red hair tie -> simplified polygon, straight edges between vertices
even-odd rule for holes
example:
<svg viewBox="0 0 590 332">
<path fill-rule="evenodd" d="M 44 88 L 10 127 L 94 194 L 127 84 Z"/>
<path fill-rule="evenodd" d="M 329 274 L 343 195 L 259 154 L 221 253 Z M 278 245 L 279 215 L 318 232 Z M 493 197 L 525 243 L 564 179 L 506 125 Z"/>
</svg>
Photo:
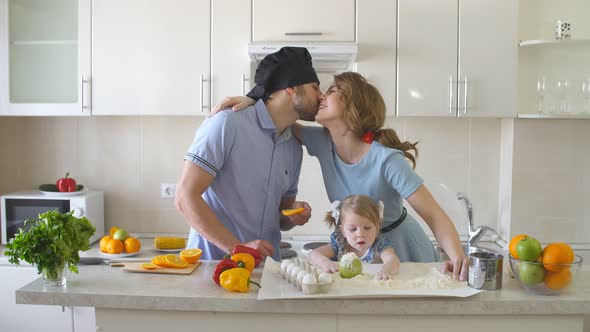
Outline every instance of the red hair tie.
<svg viewBox="0 0 590 332">
<path fill-rule="evenodd" d="M 365 143 L 370 144 L 373 142 L 375 136 L 375 132 L 369 130 L 362 136 L 361 137 L 361 138 Z"/>
</svg>

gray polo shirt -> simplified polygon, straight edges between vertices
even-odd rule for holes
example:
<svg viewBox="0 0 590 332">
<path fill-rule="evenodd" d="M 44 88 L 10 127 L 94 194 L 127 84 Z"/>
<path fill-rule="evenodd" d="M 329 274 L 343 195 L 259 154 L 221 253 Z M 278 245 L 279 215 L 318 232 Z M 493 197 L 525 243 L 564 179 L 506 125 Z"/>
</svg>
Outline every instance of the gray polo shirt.
<svg viewBox="0 0 590 332">
<path fill-rule="evenodd" d="M 227 109 L 205 120 L 196 132 L 194 140 L 183 159 L 191 161 L 216 178 L 202 196 L 224 226 L 243 242 L 261 239 L 271 242 L 275 248 L 273 259 L 280 260 L 279 244 L 281 239 L 280 228 L 280 204 L 282 197 L 296 196 L 302 158 L 302 147 L 288 128 L 279 136 L 265 104 L 261 100 L 240 112 L 233 112 Z M 207 241 L 191 228 L 187 248 L 199 248 L 203 250 L 202 259 L 221 259 L 226 253 Z"/>
</svg>

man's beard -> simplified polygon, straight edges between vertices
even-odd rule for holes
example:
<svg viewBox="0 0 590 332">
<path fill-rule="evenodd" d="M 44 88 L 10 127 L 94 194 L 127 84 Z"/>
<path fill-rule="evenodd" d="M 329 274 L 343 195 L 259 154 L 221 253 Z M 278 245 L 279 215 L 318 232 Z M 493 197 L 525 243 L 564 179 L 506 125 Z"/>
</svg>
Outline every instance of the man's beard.
<svg viewBox="0 0 590 332">
<path fill-rule="evenodd" d="M 298 113 L 299 117 L 300 120 L 307 121 L 311 121 L 311 122 L 315 121 L 315 117 L 317 113 L 319 102 L 315 103 L 315 106 L 305 105 L 302 98 L 297 98 L 299 99 L 297 100 L 301 102 L 296 102 L 294 106 L 295 111 Z M 316 110 L 313 112 L 309 112 L 310 109 Z"/>
</svg>

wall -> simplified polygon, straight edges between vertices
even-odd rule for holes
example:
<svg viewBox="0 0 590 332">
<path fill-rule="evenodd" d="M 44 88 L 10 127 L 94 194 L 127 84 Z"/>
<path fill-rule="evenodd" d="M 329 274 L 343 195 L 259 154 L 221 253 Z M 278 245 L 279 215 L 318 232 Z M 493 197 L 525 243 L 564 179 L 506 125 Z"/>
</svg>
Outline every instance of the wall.
<svg viewBox="0 0 590 332">
<path fill-rule="evenodd" d="M 511 235 L 526 233 L 538 238 L 542 242 L 565 242 L 573 244 L 590 244 L 590 188 L 590 150 L 587 145 L 590 140 L 590 120 L 565 120 L 517 120 L 514 124 L 513 162 L 512 171 L 512 196 Z"/>
<path fill-rule="evenodd" d="M 4 193 L 19 190 L 36 188 L 40 183 L 50 183 L 69 172 L 82 184 L 91 189 L 105 190 L 106 229 L 114 225 L 126 228 L 132 232 L 167 233 L 183 233 L 188 231 L 187 224 L 174 208 L 172 200 L 159 198 L 159 183 L 175 183 L 180 176 L 183 156 L 192 140 L 195 130 L 203 119 L 198 117 L 93 117 L 89 118 L 35 117 L 27 118 L 1 117 L 0 125 L 0 192 Z M 500 119 L 459 119 L 389 118 L 389 125 L 397 130 L 400 136 L 411 141 L 420 141 L 417 172 L 425 178 L 427 185 L 452 217 L 461 233 L 466 234 L 466 217 L 463 206 L 459 205 L 455 197 L 457 191 L 464 191 L 472 198 L 475 208 L 476 223 L 497 226 Z M 300 182 L 300 199 L 310 202 L 314 211 L 314 217 L 308 225 L 291 231 L 292 234 L 325 235 L 331 231 L 321 221 L 324 212 L 329 209 L 319 166 L 315 159 L 306 156 Z"/>
</svg>

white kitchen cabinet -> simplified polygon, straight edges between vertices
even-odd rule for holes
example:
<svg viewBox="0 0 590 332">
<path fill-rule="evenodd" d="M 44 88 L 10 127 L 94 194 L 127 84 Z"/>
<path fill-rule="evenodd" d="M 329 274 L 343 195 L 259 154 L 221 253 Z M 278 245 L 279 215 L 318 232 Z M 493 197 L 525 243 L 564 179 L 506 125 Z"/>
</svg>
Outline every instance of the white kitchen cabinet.
<svg viewBox="0 0 590 332">
<path fill-rule="evenodd" d="M 293 1 L 289 0 L 253 0 L 253 7 L 252 11 L 253 23 L 253 42 L 266 41 L 342 41 L 355 42 L 355 0 L 324 0 L 320 1 L 306 0 Z"/>
<path fill-rule="evenodd" d="M 92 4 L 93 35 L 92 40 L 93 102 L 93 115 L 194 115 L 207 114 L 211 105 L 210 96 L 210 30 L 211 0 L 94 0 Z"/>
<path fill-rule="evenodd" d="M 363 75 L 371 84 L 375 85 L 381 94 L 385 102 L 386 106 L 387 115 L 395 115 L 396 79 L 396 2 L 387 0 L 359 0 L 357 3 L 357 17 L 358 23 L 357 43 L 359 47 L 357 62 L 357 72 Z"/>
<path fill-rule="evenodd" d="M 1 282 L 0 289 L 0 324 L 0 331 L 21 331 L 34 332 L 38 331 L 73 332 L 73 324 L 72 307 L 67 307 L 62 310 L 62 306 L 36 305 L 15 304 L 15 291 L 39 277 L 36 268 L 28 266 L 0 266 L 0 278 Z"/>
<path fill-rule="evenodd" d="M 243 13 L 251 13 L 251 2 L 240 0 L 214 0 L 211 5 L 211 85 L 212 105 L 216 105 L 223 97 L 243 95 L 250 90 L 251 82 L 251 64 L 248 54 L 248 45 L 251 40 L 251 16 Z"/>
<path fill-rule="evenodd" d="M 90 83 L 90 47 L 91 27 L 90 0 L 54 0 L 49 2 L 45 0 L 0 0 L 0 115 L 25 116 L 88 116 L 91 112 Z"/>
<path fill-rule="evenodd" d="M 517 30 L 518 2 L 510 0 L 398 0 L 398 89 L 397 114 L 401 116 L 484 117 L 512 117 L 516 114 L 517 78 Z"/>
</svg>

